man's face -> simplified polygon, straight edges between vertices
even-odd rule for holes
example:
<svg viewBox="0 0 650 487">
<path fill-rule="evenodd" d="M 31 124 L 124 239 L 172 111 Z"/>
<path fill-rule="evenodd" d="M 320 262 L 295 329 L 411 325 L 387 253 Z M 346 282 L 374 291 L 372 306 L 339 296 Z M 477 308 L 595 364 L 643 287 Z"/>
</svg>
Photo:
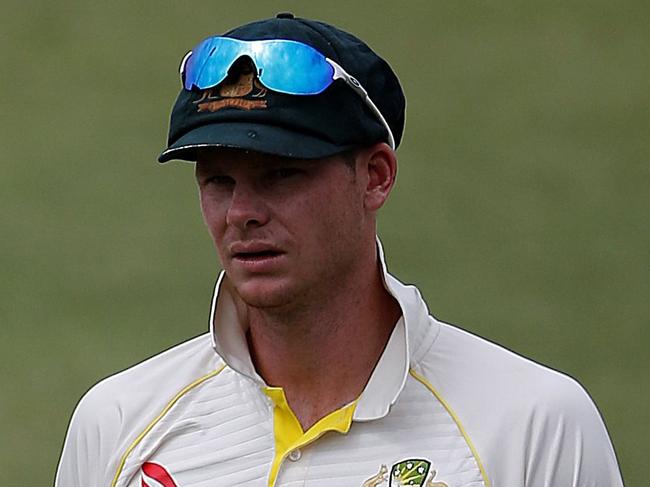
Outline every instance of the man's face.
<svg viewBox="0 0 650 487">
<path fill-rule="evenodd" d="M 367 244 L 369 232 L 374 236 L 374 227 L 369 230 L 367 213 L 364 209 L 364 183 L 357 178 L 355 171 L 339 156 L 317 160 L 299 160 L 237 150 L 220 149 L 200 151 L 196 168 L 202 211 L 225 271 L 244 301 L 253 307 L 272 308 L 304 304 L 311 299 L 320 299 L 336 288 L 338 280 L 354 269 L 356 258 Z"/>
</svg>

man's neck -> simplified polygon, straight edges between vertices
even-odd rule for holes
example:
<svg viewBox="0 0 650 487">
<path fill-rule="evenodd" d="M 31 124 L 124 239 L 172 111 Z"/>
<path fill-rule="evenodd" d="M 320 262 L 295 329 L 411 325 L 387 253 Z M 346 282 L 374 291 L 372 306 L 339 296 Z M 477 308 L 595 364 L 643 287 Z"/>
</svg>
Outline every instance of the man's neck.
<svg viewBox="0 0 650 487">
<path fill-rule="evenodd" d="M 283 387 L 288 403 L 305 431 L 321 418 L 358 398 L 365 386 L 381 355 L 401 312 L 398 304 L 384 287 L 376 265 L 369 279 L 365 279 L 365 286 L 354 282 L 344 283 L 337 293 L 317 306 L 305 307 L 289 315 L 280 316 L 255 309 L 249 309 L 249 327 L 247 337 L 250 351 L 257 371 L 269 385 Z"/>
</svg>

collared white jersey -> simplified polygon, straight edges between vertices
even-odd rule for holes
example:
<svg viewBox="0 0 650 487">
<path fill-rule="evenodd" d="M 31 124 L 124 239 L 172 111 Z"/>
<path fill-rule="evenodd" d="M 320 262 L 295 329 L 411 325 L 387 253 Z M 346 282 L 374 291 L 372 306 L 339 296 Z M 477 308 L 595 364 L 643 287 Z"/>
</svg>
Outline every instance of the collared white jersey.
<svg viewBox="0 0 650 487">
<path fill-rule="evenodd" d="M 386 487 L 408 485 L 434 487 L 613 487 L 623 486 L 613 449 L 602 420 L 589 396 L 575 380 L 528 360 L 487 341 L 431 317 L 416 287 L 404 285 L 384 271 L 385 286 L 399 303 L 403 313 L 365 389 L 357 400 L 328 415 L 307 431 L 302 431 L 279 388 L 268 387 L 255 371 L 246 344 L 243 318 L 237 314 L 228 280 L 223 273 L 216 286 L 210 319 L 211 331 L 98 383 L 82 398 L 71 420 L 56 478 L 55 487 L 218 487 L 223 486 Z"/>
</svg>

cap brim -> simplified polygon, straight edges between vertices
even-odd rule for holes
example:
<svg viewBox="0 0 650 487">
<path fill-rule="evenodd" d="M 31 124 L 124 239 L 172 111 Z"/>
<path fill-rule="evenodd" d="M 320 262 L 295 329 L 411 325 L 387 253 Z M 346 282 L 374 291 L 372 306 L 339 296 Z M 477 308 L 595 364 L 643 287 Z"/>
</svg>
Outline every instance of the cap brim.
<svg viewBox="0 0 650 487">
<path fill-rule="evenodd" d="M 220 147 L 241 149 L 293 158 L 310 159 L 327 157 L 352 148 L 351 146 L 341 146 L 310 135 L 289 130 L 279 127 L 264 124 L 225 122 L 200 126 L 183 135 L 159 155 L 158 161 L 162 163 L 175 159 L 195 162 L 197 149 L 204 147 Z"/>
</svg>

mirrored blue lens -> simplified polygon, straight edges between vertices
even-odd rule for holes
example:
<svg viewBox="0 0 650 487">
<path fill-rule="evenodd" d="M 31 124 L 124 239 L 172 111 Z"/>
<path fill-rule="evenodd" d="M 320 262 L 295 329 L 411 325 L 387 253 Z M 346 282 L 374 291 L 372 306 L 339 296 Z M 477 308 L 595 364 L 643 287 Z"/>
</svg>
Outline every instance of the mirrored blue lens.
<svg viewBox="0 0 650 487">
<path fill-rule="evenodd" d="M 238 58 L 239 46 L 234 42 L 217 41 L 217 38 L 210 38 L 205 40 L 194 48 L 191 55 L 187 60 L 184 73 L 184 85 L 185 89 L 190 90 L 194 86 L 203 89 L 214 86 L 221 82 L 227 76 L 228 70 L 234 61 Z"/>
<path fill-rule="evenodd" d="M 321 93 L 332 83 L 334 70 L 323 55 L 311 47 L 296 41 L 283 40 L 244 41 L 223 37 L 213 37 L 205 40 L 192 50 L 192 54 L 188 57 L 183 72 L 184 88 L 190 90 L 194 87 L 205 89 L 216 86 L 225 79 L 232 64 L 242 56 L 249 56 L 257 68 L 260 82 L 272 90 L 293 95 L 311 95 Z"/>
<path fill-rule="evenodd" d="M 311 95 L 320 93 L 328 87 L 333 81 L 333 68 L 319 52 L 307 45 L 293 41 L 279 40 L 275 41 L 261 41 L 266 43 L 259 50 L 253 60 L 260 71 L 259 78 L 264 85 L 273 90 L 296 95 Z"/>
</svg>

